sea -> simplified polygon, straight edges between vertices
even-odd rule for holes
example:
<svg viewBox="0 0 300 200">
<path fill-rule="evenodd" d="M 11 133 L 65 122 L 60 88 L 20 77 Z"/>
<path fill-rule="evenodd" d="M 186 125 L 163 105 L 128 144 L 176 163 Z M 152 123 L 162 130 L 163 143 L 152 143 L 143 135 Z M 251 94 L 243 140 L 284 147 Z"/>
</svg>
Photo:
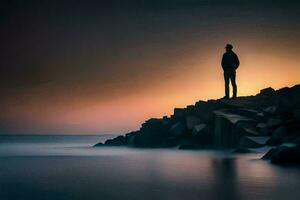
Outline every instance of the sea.
<svg viewBox="0 0 300 200">
<path fill-rule="evenodd" d="M 233 154 L 229 151 L 188 150 L 166 149 L 142 149 L 123 147 L 93 147 L 93 145 L 114 136 L 108 135 L 96 136 L 0 136 L 0 200 L 120 200 L 226 200 L 296 200 L 300 199 L 300 169 L 293 167 L 281 167 L 260 159 L 264 152 L 249 154 Z"/>
</svg>

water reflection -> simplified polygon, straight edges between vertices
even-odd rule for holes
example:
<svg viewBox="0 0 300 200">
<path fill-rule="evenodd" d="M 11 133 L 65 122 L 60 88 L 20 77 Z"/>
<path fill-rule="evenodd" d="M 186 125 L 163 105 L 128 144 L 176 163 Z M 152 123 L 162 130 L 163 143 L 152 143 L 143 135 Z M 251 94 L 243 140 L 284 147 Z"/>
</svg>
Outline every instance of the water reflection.
<svg viewBox="0 0 300 200">
<path fill-rule="evenodd" d="M 92 141 L 85 141 L 77 138 L 73 143 L 69 140 L 50 142 L 44 139 L 36 144 L 30 140 L 26 142 L 5 142 L 0 145 L 0 199 L 42 199 L 47 200 L 60 199 L 64 200 L 75 199 L 104 199 L 121 200 L 126 199 L 135 200 L 179 200 L 184 199 L 193 200 L 200 199 L 211 200 L 224 199 L 237 200 L 270 199 L 274 200 L 285 199 L 297 199 L 300 195 L 300 170 L 281 168 L 260 160 L 255 160 L 261 156 L 258 154 L 238 156 L 223 152 L 205 151 L 185 151 L 161 149 L 150 150 L 146 149 L 114 148 L 92 148 L 85 145 Z M 74 145 L 80 142 L 79 146 Z"/>
</svg>

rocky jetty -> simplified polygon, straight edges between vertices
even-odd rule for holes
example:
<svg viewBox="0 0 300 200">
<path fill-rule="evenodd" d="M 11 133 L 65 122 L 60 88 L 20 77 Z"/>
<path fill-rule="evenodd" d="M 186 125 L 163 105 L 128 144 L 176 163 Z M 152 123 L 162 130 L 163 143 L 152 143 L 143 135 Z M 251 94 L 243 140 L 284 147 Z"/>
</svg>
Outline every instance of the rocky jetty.
<svg viewBox="0 0 300 200">
<path fill-rule="evenodd" d="M 143 123 L 140 129 L 117 137 L 95 145 L 96 146 L 124 146 L 154 148 L 163 148 L 172 147 L 182 149 L 194 149 L 217 148 L 236 149 L 236 152 L 248 152 L 248 150 L 265 146 L 276 146 L 277 150 L 265 157 L 276 163 L 280 163 L 283 157 L 290 153 L 299 157 L 298 146 L 300 142 L 300 85 L 296 85 L 290 88 L 287 87 L 277 90 L 270 88 L 263 89 L 256 96 L 239 97 L 235 99 L 199 101 L 194 105 L 190 105 L 185 108 L 175 108 L 173 114 L 169 117 L 165 116 L 161 118 L 152 118 Z M 283 148 L 279 146 L 285 143 L 296 146 Z"/>
</svg>

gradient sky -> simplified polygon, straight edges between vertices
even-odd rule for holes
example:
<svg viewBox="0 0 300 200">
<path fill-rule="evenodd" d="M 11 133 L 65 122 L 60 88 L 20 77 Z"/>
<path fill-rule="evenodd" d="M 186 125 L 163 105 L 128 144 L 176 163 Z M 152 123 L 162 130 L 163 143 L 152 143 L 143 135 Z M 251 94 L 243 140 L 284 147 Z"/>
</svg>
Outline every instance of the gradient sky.
<svg viewBox="0 0 300 200">
<path fill-rule="evenodd" d="M 174 107 L 182 107 L 202 99 L 218 98 L 224 96 L 222 71 L 220 62 L 226 43 L 233 43 L 235 52 L 240 56 L 241 65 L 237 73 L 238 95 L 247 95 L 256 94 L 262 88 L 270 86 L 275 89 L 300 83 L 300 1 L 265 1 L 177 0 L 119 0 L 97 1 L 78 0 L 66 1 L 41 1 L 21 0 L 17 1 L 0 1 L 0 88 L 1 92 L 0 105 L 0 134 L 116 134 L 138 129 L 141 123 L 151 117 L 159 117 L 172 114 Z"/>
</svg>

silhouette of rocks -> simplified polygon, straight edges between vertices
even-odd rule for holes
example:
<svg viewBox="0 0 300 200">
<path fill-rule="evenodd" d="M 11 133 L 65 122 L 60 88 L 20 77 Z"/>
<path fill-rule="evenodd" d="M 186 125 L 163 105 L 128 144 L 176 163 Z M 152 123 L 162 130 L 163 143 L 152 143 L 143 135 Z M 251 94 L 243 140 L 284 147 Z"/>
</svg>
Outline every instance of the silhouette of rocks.
<svg viewBox="0 0 300 200">
<path fill-rule="evenodd" d="M 266 145 L 271 146 L 277 146 L 285 143 L 300 144 L 300 85 L 296 85 L 290 88 L 287 87 L 277 90 L 270 88 L 263 89 L 256 96 L 239 97 L 233 100 L 217 100 L 199 101 L 184 108 L 175 108 L 173 113 L 170 117 L 154 118 L 148 120 L 142 124 L 140 129 L 112 139 L 108 140 L 103 144 L 100 143 L 94 146 L 126 146 L 151 148 L 160 147 L 176 147 L 182 149 L 222 148 L 241 149 L 252 149 L 261 147 Z M 275 162 L 286 162 L 282 157 L 294 154 L 297 150 L 293 149 L 289 151 L 283 151 Z M 273 149 L 272 153 L 278 152 Z"/>
</svg>

